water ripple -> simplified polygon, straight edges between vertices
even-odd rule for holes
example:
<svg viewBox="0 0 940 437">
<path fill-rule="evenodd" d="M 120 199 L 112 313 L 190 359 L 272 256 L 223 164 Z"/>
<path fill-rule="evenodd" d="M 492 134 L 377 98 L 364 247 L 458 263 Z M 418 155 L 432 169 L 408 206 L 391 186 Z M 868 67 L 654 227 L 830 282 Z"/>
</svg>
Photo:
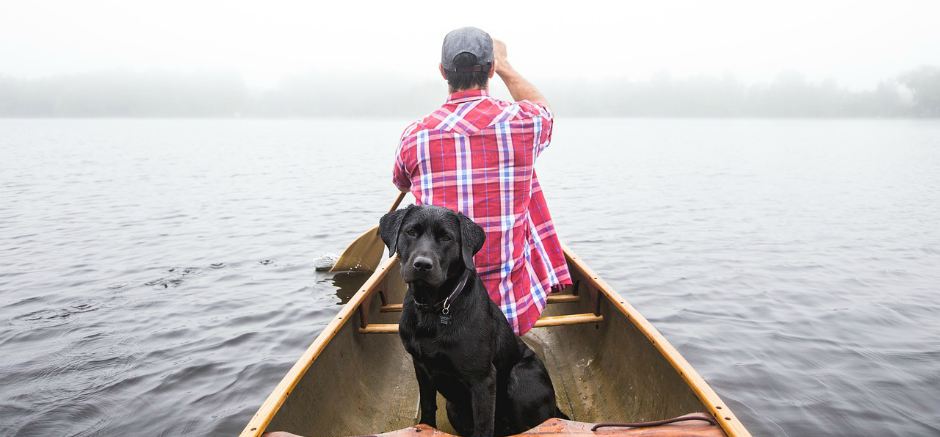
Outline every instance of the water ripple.
<svg viewBox="0 0 940 437">
<path fill-rule="evenodd" d="M 365 279 L 363 275 L 319 274 L 314 269 L 318 256 L 339 253 L 362 231 L 374 225 L 395 192 L 388 182 L 391 147 L 404 124 L 390 121 L 50 120 L 0 120 L 0 248 L 6 267 L 0 271 L 0 435 L 236 435 L 286 371 Z M 552 146 L 539 159 L 539 173 L 561 238 L 650 319 L 712 385 L 756 435 L 940 435 L 940 371 L 940 307 L 935 298 L 940 280 L 940 124 L 931 121 L 559 120 Z"/>
</svg>

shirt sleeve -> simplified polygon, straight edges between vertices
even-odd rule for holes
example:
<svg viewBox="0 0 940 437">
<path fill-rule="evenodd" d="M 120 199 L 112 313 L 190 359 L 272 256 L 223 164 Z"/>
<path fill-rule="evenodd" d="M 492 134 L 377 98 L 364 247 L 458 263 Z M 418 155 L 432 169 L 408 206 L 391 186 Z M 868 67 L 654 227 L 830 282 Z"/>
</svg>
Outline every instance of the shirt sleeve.
<svg viewBox="0 0 940 437">
<path fill-rule="evenodd" d="M 411 175 L 408 169 L 406 156 L 409 152 L 414 141 L 414 137 L 411 135 L 415 128 L 414 124 L 406 128 L 403 133 L 396 151 L 395 162 L 394 161 L 392 182 L 398 189 L 404 191 L 410 189 L 411 185 Z"/>
<path fill-rule="evenodd" d="M 396 158 L 394 167 L 392 182 L 400 191 L 405 191 L 411 188 L 411 181 L 400 155 Z"/>
<path fill-rule="evenodd" d="M 553 128 L 553 115 L 550 109 L 543 105 L 526 100 L 519 102 L 520 107 L 527 116 L 531 117 L 533 124 L 533 147 L 535 155 L 537 156 L 550 145 Z"/>
</svg>

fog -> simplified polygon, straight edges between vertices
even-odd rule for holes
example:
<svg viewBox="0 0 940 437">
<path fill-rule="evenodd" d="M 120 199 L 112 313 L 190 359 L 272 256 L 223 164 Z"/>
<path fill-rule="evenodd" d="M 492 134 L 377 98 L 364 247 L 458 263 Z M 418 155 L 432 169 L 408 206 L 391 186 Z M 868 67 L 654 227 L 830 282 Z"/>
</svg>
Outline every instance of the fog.
<svg viewBox="0 0 940 437">
<path fill-rule="evenodd" d="M 242 2 L 129 2 L 94 0 L 79 2 L 41 0 L 5 4 L 0 12 L 0 117 L 418 117 L 443 101 L 447 89 L 436 71 L 441 39 L 449 29 L 473 24 L 506 41 L 513 66 L 541 87 L 559 114 L 576 116 L 791 117 L 931 117 L 940 115 L 940 33 L 934 17 L 940 16 L 940 4 L 932 1 L 813 2 L 804 0 L 782 3 L 729 0 L 712 2 L 668 1 L 635 4 L 579 2 L 576 9 L 569 4 L 481 1 L 468 5 L 434 2 Z M 496 80 L 494 95 L 508 97 Z"/>
<path fill-rule="evenodd" d="M 312 74 L 287 77 L 272 88 L 260 91 L 251 90 L 238 75 L 185 75 L 169 73 L 142 73 L 114 72 L 62 76 L 40 79 L 20 79 L 0 78 L 0 116 L 13 117 L 395 117 L 416 118 L 445 100 L 446 85 L 441 78 L 420 80 L 404 76 L 383 76 L 381 81 L 370 75 L 336 77 Z M 796 73 L 782 73 L 769 82 L 746 84 L 731 76 L 676 78 L 664 73 L 645 80 L 545 80 L 540 84 L 557 114 L 570 116 L 797 117 L 940 117 L 940 68 L 920 67 L 883 81 L 871 89 L 858 91 L 845 88 L 832 80 L 812 81 Z M 493 87 L 496 95 L 507 95 L 497 82 Z"/>
</svg>

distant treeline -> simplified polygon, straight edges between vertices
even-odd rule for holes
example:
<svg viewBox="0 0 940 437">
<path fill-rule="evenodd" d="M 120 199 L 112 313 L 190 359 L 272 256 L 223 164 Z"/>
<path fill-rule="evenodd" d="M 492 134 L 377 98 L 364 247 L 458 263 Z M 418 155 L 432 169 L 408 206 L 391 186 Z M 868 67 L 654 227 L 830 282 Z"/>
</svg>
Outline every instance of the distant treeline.
<svg viewBox="0 0 940 437">
<path fill-rule="evenodd" d="M 0 76 L 0 117 L 417 117 L 443 101 L 446 90 L 443 81 L 419 81 L 382 75 L 334 77 L 320 74 L 300 75 L 286 78 L 269 91 L 251 91 L 238 75 L 186 75 L 166 73 L 113 72 L 62 76 L 39 79 L 22 79 Z M 745 84 L 732 77 L 698 77 L 677 79 L 663 74 L 644 81 L 616 80 L 559 80 L 538 82 L 557 113 L 569 116 L 698 117 L 940 117 L 940 68 L 924 66 L 884 81 L 873 89 L 861 91 L 847 90 L 831 80 L 812 82 L 797 74 L 782 74 L 769 83 Z"/>
</svg>

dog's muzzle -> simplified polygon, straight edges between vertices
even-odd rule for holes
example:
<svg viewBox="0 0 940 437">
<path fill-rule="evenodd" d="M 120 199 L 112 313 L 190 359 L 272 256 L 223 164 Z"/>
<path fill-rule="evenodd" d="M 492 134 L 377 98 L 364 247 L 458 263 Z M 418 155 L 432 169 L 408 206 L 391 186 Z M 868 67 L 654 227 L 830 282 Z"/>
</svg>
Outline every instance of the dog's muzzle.
<svg viewBox="0 0 940 437">
<path fill-rule="evenodd" d="M 440 285 L 445 280 L 444 275 L 442 270 L 436 262 L 432 258 L 425 256 L 416 255 L 409 261 L 402 264 L 402 277 L 407 282 L 423 281 L 429 285 L 435 287 Z"/>
<path fill-rule="evenodd" d="M 416 256 L 412 264 L 412 266 L 416 272 L 429 272 L 433 267 L 433 263 L 431 259 L 426 257 L 420 256 Z"/>
</svg>

